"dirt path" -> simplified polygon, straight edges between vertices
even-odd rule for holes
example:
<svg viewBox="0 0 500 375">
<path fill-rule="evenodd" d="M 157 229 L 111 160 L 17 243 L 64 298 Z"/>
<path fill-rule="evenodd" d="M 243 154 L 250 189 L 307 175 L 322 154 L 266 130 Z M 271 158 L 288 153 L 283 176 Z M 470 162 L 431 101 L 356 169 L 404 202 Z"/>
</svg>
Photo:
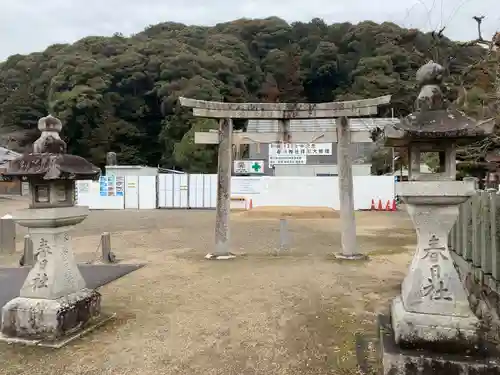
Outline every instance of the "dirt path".
<svg viewBox="0 0 500 375">
<path fill-rule="evenodd" d="M 232 247 L 235 252 L 247 254 L 229 262 L 206 261 L 202 258 L 212 248 L 214 212 L 209 211 L 95 211 L 74 232 L 74 248 L 80 260 L 93 259 L 101 231 L 112 231 L 112 244 L 119 257 L 127 262 L 147 262 L 146 267 L 103 288 L 103 310 L 119 314 L 116 321 L 58 351 L 0 344 L 0 374 L 84 375 L 117 374 L 205 374 L 230 375 L 234 374 L 299 375 L 356 374 L 353 337 L 356 331 L 368 332 L 375 329 L 375 313 L 388 309 L 388 300 L 397 294 L 411 256 L 407 248 L 415 241 L 411 224 L 405 212 L 381 213 L 364 212 L 357 215 L 359 249 L 373 254 L 369 263 L 335 263 L 329 254 L 339 250 L 339 219 L 289 220 L 292 249 L 286 254 L 274 255 L 279 237 L 279 220 L 248 219 L 235 214 L 232 218 Z M 0 264 L 15 264 L 19 255 L 0 257 Z"/>
</svg>

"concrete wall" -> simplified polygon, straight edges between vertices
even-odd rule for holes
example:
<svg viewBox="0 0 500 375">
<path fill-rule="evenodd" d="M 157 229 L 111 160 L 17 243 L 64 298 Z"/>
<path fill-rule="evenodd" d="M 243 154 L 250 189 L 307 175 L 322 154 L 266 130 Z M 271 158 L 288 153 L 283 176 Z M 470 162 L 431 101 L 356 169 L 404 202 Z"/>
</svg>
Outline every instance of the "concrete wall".
<svg viewBox="0 0 500 375">
<path fill-rule="evenodd" d="M 213 174 L 161 174 L 157 176 L 132 176 L 124 177 L 125 190 L 122 196 L 102 194 L 99 182 L 91 181 L 78 181 L 76 194 L 78 205 L 88 206 L 92 209 L 133 209 L 172 208 L 215 208 L 217 185 L 217 176 Z M 244 198 L 248 203 L 251 199 L 254 207 L 263 206 L 330 207 L 338 210 L 340 206 L 338 177 L 240 177 L 234 176 L 231 181 L 231 197 L 236 198 Z M 394 176 L 353 176 L 354 192 L 354 206 L 356 210 L 365 209 L 370 209 L 372 199 L 377 203 L 380 199 L 384 206 L 394 199 Z"/>
<path fill-rule="evenodd" d="M 325 175 L 338 176 L 338 165 L 305 165 L 276 165 L 274 175 L 277 176 L 291 176 L 310 177 L 314 177 L 320 175 Z M 352 166 L 353 176 L 369 176 L 371 173 L 371 164 L 356 164 Z"/>
<path fill-rule="evenodd" d="M 252 199 L 253 207 L 266 206 L 289 206 L 312 207 L 330 207 L 336 210 L 340 209 L 339 185 L 338 177 L 263 177 L 260 182 L 254 182 L 254 184 L 261 184 L 259 194 L 247 194 L 246 196 Z M 394 198 L 394 180 L 392 176 L 355 176 L 353 179 L 354 191 L 354 210 L 370 209 L 372 198 L 376 203 L 380 199 L 385 207 L 387 202 L 392 202 Z M 241 183 L 234 180 L 242 178 L 233 178 L 232 183 L 232 194 L 236 194 L 238 188 Z M 238 194 L 244 196 L 246 194 Z"/>
<path fill-rule="evenodd" d="M 233 176 L 231 182 L 231 198 L 240 197 L 252 202 L 253 207 L 265 206 L 331 207 L 338 210 L 340 206 L 338 177 L 261 177 L 257 176 L 249 177 Z M 179 175 L 159 174 L 158 179 L 158 200 L 160 208 L 215 208 L 217 184 L 217 176 L 212 174 L 208 175 L 197 174 L 185 175 Z M 356 210 L 365 209 L 370 209 L 372 199 L 377 203 L 380 199 L 384 206 L 394 199 L 394 178 L 390 176 L 354 176 L 353 180 L 354 188 L 354 205 Z"/>
</svg>

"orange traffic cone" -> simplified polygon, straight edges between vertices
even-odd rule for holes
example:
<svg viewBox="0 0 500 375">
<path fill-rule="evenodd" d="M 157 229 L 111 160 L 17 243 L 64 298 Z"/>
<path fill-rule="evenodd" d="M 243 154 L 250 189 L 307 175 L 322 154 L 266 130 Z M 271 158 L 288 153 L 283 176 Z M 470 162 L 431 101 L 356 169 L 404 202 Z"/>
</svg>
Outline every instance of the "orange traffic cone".
<svg viewBox="0 0 500 375">
<path fill-rule="evenodd" d="M 391 211 L 391 204 L 390 200 L 388 200 L 385 207 L 385 211 Z"/>
<path fill-rule="evenodd" d="M 376 210 L 374 198 L 373 200 L 372 198 L 371 202 L 371 206 L 370 210 Z"/>
<path fill-rule="evenodd" d="M 397 206 L 396 201 L 397 200 L 393 199 L 392 206 L 392 211 L 397 211 Z"/>
<path fill-rule="evenodd" d="M 248 210 L 251 210 L 253 207 L 253 200 L 251 199 L 250 198 Z"/>
<path fill-rule="evenodd" d="M 383 209 L 382 202 L 379 198 L 377 210 L 380 211 L 384 210 Z"/>
</svg>

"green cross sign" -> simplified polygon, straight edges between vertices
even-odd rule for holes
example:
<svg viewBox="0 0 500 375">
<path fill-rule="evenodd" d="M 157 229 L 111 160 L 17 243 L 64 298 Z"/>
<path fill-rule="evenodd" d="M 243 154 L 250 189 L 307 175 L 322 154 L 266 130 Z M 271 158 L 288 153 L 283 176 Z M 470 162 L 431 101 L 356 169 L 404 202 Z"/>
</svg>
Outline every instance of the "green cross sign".
<svg viewBox="0 0 500 375">
<path fill-rule="evenodd" d="M 259 163 L 255 162 L 254 161 L 254 165 L 253 163 L 251 167 L 257 174 L 260 171 L 261 167 Z"/>
</svg>

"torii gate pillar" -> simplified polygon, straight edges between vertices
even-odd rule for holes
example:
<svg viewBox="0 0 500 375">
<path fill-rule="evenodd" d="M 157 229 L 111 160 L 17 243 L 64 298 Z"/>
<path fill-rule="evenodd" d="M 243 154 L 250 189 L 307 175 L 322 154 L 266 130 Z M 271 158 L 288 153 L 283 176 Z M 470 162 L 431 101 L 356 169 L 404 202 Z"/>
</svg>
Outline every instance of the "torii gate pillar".
<svg viewBox="0 0 500 375">
<path fill-rule="evenodd" d="M 357 252 L 356 229 L 355 219 L 353 186 L 352 163 L 350 152 L 350 139 L 351 133 L 350 131 L 349 120 L 346 116 L 340 117 L 340 123 L 337 129 L 338 138 L 337 151 L 338 178 L 339 186 L 340 213 L 341 225 L 341 239 L 342 251 L 334 256 L 340 260 L 352 260 L 367 259 L 366 255 Z"/>
<path fill-rule="evenodd" d="M 233 129 L 232 119 L 219 119 L 219 140 L 218 155 L 217 186 L 216 209 L 215 238 L 215 252 L 207 254 L 206 259 L 230 259 L 236 257 L 230 252 L 229 245 L 229 236 L 230 232 L 229 227 L 230 202 L 231 190 L 231 178 L 232 146 L 232 127 Z"/>
</svg>

